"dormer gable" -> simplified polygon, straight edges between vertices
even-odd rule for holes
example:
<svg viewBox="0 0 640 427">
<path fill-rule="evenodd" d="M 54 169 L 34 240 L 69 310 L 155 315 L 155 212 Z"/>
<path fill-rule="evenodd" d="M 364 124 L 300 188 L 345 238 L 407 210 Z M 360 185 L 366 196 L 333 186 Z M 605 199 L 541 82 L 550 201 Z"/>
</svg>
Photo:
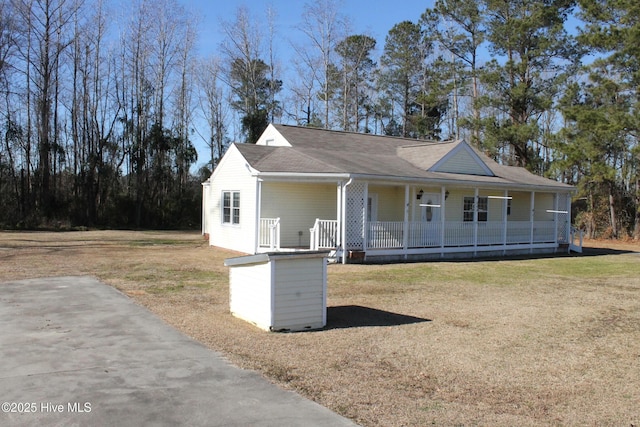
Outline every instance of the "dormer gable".
<svg viewBox="0 0 640 427">
<path fill-rule="evenodd" d="M 273 124 L 269 124 L 266 130 L 261 135 L 255 145 L 269 146 L 284 147 L 290 147 L 292 146 L 276 128 Z"/>
<path fill-rule="evenodd" d="M 483 176 L 495 176 L 492 170 L 483 160 L 473 148 L 463 141 L 458 141 L 460 142 L 432 166 L 428 170 L 432 172 L 441 172 Z"/>
</svg>

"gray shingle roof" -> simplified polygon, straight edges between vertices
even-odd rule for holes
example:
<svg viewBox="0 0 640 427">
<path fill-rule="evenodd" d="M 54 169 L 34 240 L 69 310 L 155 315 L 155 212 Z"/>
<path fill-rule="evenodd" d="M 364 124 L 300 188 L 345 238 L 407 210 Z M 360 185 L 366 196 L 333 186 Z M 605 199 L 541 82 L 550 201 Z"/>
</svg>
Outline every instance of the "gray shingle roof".
<svg viewBox="0 0 640 427">
<path fill-rule="evenodd" d="M 249 144 L 236 144 L 238 150 L 252 167 L 262 173 L 286 173 L 293 174 L 326 173 L 365 175 L 401 179 L 415 179 L 419 181 L 435 180 L 439 181 L 462 182 L 473 181 L 486 184 L 538 186 L 570 190 L 574 187 L 534 175 L 522 168 L 501 165 L 476 150 L 481 159 L 494 173 L 495 177 L 435 172 L 428 171 L 435 163 L 463 141 L 433 142 L 410 139 L 282 125 L 274 125 L 278 132 L 290 143 L 291 147 L 266 146 Z"/>
</svg>

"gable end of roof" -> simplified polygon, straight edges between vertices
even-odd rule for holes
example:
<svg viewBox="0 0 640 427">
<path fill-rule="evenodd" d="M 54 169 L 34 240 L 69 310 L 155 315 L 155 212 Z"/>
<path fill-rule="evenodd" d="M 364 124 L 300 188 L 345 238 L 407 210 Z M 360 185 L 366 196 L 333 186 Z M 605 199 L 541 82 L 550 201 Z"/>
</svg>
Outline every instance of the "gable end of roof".
<svg viewBox="0 0 640 427">
<path fill-rule="evenodd" d="M 492 169 L 478 154 L 473 148 L 463 141 L 459 141 L 459 143 L 441 158 L 431 167 L 428 170 L 432 172 L 442 172 L 482 176 L 495 176 Z"/>
</svg>

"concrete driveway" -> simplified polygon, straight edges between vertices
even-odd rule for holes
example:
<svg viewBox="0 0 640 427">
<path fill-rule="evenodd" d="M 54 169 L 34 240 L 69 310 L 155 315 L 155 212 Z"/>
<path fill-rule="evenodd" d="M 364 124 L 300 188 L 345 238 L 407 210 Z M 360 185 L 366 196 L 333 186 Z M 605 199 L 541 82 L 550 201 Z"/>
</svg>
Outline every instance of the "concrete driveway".
<svg viewBox="0 0 640 427">
<path fill-rule="evenodd" d="M 115 289 L 89 277 L 60 277 L 0 283 L 0 416 L 1 426 L 70 426 L 75 425 L 128 426 L 354 426 L 352 422 L 307 399 L 273 385 L 256 373 L 239 369 L 214 352 L 177 331 Z"/>
</svg>

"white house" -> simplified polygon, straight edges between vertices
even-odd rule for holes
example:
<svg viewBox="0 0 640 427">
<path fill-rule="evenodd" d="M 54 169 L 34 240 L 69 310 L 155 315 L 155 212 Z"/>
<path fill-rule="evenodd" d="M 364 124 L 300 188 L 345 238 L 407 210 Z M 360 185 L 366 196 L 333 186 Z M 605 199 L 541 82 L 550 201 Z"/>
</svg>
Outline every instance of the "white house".
<svg viewBox="0 0 640 427">
<path fill-rule="evenodd" d="M 329 249 L 334 258 L 342 262 L 374 261 L 395 261 L 450 257 L 501 256 L 508 254 L 551 253 L 571 249 L 580 250 L 580 245 L 574 245 L 570 221 L 571 197 L 574 187 L 535 175 L 522 168 L 500 165 L 462 141 L 436 142 L 271 124 L 255 144 L 235 144 L 231 146 L 210 178 L 203 185 L 203 234 L 208 235 L 210 244 L 250 254 L 263 252 Z"/>
</svg>

